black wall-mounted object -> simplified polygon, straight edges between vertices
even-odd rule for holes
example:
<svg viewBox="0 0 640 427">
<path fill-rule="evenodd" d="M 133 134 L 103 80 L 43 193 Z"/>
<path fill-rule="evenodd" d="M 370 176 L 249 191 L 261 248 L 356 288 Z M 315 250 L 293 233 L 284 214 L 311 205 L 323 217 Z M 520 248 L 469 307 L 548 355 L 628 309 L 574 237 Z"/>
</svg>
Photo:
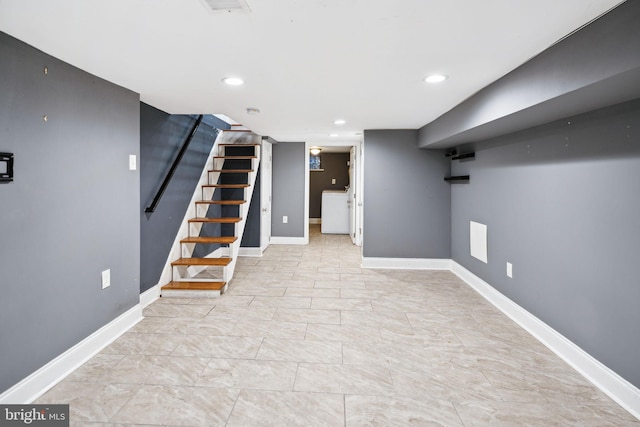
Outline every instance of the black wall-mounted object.
<svg viewBox="0 0 640 427">
<path fill-rule="evenodd" d="M 0 153 L 0 183 L 7 183 L 13 181 L 14 172 L 13 171 L 14 157 L 13 153 Z"/>
<path fill-rule="evenodd" d="M 457 176 L 445 177 L 444 180 L 451 183 L 461 183 L 468 182 L 470 179 L 470 175 L 460 175 L 462 176 Z"/>
<path fill-rule="evenodd" d="M 473 152 L 470 153 L 462 154 L 452 157 L 451 160 L 457 160 L 470 159 L 474 159 L 475 157 L 475 153 Z"/>
</svg>

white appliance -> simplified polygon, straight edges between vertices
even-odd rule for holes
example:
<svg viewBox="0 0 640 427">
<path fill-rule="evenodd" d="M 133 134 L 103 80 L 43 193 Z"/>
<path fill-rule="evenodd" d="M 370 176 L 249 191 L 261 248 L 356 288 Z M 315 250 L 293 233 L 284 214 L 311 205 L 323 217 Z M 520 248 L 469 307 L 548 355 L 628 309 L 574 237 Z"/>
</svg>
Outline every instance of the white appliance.
<svg viewBox="0 0 640 427">
<path fill-rule="evenodd" d="M 324 190 L 322 194 L 321 217 L 322 217 L 321 226 L 321 232 L 327 234 L 349 234 L 349 193 L 344 191 Z"/>
</svg>

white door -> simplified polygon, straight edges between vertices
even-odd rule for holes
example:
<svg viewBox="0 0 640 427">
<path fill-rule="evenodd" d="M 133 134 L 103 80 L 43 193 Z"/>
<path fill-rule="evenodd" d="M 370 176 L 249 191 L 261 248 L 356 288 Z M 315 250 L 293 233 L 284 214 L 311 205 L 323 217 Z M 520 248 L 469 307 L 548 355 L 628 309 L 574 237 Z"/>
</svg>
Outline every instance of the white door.
<svg viewBox="0 0 640 427">
<path fill-rule="evenodd" d="M 261 244 L 260 242 L 261 251 L 264 251 L 270 245 L 271 229 L 271 215 L 272 193 L 272 144 L 264 140 L 263 139 L 261 147 L 261 192 L 260 196 L 261 202 Z"/>
</svg>

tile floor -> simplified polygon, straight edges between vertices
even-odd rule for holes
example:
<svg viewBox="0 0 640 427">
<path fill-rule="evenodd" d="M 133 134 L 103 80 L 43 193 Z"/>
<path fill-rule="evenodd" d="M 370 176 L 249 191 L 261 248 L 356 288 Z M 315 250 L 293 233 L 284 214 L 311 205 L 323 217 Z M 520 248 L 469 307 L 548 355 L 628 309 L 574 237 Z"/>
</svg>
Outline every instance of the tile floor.
<svg viewBox="0 0 640 427">
<path fill-rule="evenodd" d="M 640 423 L 448 271 L 361 270 L 359 249 L 345 236 L 323 235 L 313 226 L 309 246 L 271 246 L 261 258 L 242 258 L 228 293 L 215 300 L 160 299 L 145 309 L 145 319 L 39 399 L 38 403 L 70 403 L 72 425 L 81 426 L 271 426 L 404 426 L 408 425 L 489 426 L 636 426 Z"/>
</svg>

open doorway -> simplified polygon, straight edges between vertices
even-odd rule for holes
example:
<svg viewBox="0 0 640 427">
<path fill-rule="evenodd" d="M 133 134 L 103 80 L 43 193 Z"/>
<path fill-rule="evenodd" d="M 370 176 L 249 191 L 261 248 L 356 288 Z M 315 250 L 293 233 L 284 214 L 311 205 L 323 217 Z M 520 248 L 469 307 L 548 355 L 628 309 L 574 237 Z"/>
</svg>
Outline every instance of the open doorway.
<svg viewBox="0 0 640 427">
<path fill-rule="evenodd" d="M 361 160 L 361 142 L 352 142 L 313 144 L 307 143 L 306 147 L 307 157 L 306 163 L 308 169 L 306 191 L 306 228 L 308 234 L 309 226 L 319 227 L 323 234 L 348 234 L 355 245 L 361 246 L 361 224 L 362 212 L 360 168 Z"/>
</svg>

